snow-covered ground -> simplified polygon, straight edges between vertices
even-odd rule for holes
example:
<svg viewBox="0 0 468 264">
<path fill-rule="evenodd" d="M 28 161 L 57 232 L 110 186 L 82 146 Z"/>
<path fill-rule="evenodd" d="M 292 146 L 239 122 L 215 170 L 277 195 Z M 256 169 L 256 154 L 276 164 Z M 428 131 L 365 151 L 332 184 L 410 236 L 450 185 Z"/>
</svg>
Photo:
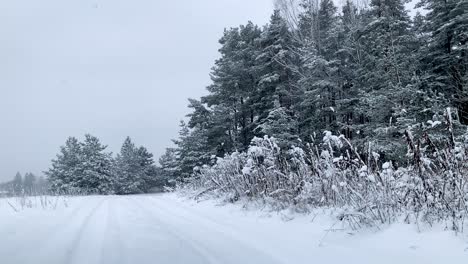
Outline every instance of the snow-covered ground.
<svg viewBox="0 0 468 264">
<path fill-rule="evenodd" d="M 256 210 L 243 210 L 240 205 L 218 206 L 216 201 L 208 201 L 199 203 L 179 197 L 174 194 L 136 196 L 80 197 L 51 200 L 58 205 L 43 210 L 36 197 L 31 199 L 34 208 L 26 208 L 16 213 L 5 199 L 0 199 L 0 264 L 13 264 L 44 263 L 50 264 L 92 263 L 159 263 L 237 263 L 360 263 L 398 264 L 413 263 L 468 263 L 468 237 L 457 236 L 441 227 L 427 228 L 421 227 L 422 231 L 418 233 L 415 225 L 396 224 L 376 232 L 364 231 L 357 233 L 344 230 L 328 215 L 316 214 L 291 217 L 282 214 Z M 15 206 L 17 201 L 9 200 Z"/>
</svg>

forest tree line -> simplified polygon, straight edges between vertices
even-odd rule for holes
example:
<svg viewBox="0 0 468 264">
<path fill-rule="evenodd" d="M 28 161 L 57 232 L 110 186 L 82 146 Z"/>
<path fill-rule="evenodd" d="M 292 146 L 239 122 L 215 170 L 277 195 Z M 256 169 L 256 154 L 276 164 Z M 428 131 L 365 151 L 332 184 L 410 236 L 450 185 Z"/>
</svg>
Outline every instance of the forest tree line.
<svg viewBox="0 0 468 264">
<path fill-rule="evenodd" d="M 298 13 L 291 14 L 286 5 L 279 5 L 283 10 L 275 10 L 268 25 L 261 27 L 250 22 L 235 28 L 226 29 L 220 41 L 220 55 L 211 72 L 212 84 L 206 88 L 209 94 L 198 99 L 189 99 L 190 112 L 187 122 L 182 122 L 179 137 L 174 141 L 175 147 L 168 149 L 160 161 L 164 173 L 174 178 L 185 179 L 195 176 L 198 169 L 205 165 L 214 165 L 217 157 L 223 157 L 235 152 L 246 152 L 255 137 L 269 136 L 275 138 L 283 152 L 294 146 L 304 148 L 309 144 L 321 142 L 325 130 L 346 137 L 364 158 L 370 148 L 381 156 L 381 162 L 392 161 L 395 166 L 405 165 L 408 147 L 405 132 L 420 137 L 428 133 L 436 144 L 443 144 L 448 126 L 441 126 L 447 119 L 446 107 L 451 107 L 450 115 L 455 136 L 463 134 L 468 124 L 468 14 L 468 2 L 464 0 L 422 0 L 417 6 L 426 10 L 425 15 L 418 13 L 413 17 L 409 16 L 404 0 L 371 0 L 369 6 L 358 6 L 350 0 L 339 10 L 332 0 L 301 0 Z"/>
<path fill-rule="evenodd" d="M 45 176 L 38 177 L 31 173 L 26 173 L 24 177 L 18 172 L 12 180 L 0 185 L 0 190 L 6 195 L 16 196 L 29 195 L 42 195 L 46 194 L 61 195 L 115 194 L 121 195 L 146 193 L 152 191 L 160 191 L 171 184 L 169 179 L 165 177 L 160 168 L 156 165 L 152 154 L 143 146 L 137 147 L 129 137 L 126 138 L 119 153 L 115 156 L 110 152 L 106 152 L 107 146 L 102 144 L 97 137 L 87 134 L 82 142 L 74 137 L 69 137 L 64 145 L 60 147 L 60 151 L 52 162 L 50 168 L 44 172 Z"/>
<path fill-rule="evenodd" d="M 282 210 L 288 208 L 303 212 L 316 208 L 337 208 L 337 220 L 356 228 L 386 224 L 403 218 L 405 222 L 443 223 L 452 230 L 462 233 L 468 214 L 468 39 L 468 0 L 423 0 L 417 5 L 427 10 L 426 15 L 416 14 L 412 19 L 408 14 L 404 0 L 371 0 L 369 6 L 359 7 L 348 0 L 339 12 L 332 0 L 301 0 L 299 13 L 291 11 L 293 0 L 279 0 L 281 9 L 274 12 L 268 25 L 260 27 L 252 23 L 225 30 L 220 42 L 220 56 L 212 70 L 212 83 L 208 88 L 208 95 L 188 101 L 191 112 L 182 127 L 174 148 L 168 149 L 160 161 L 164 174 L 178 179 L 186 189 L 195 193 L 194 197 L 215 196 L 230 201 L 242 200 L 261 202 L 273 209 Z"/>
<path fill-rule="evenodd" d="M 19 172 L 14 176 L 13 180 L 0 184 L 0 193 L 2 192 L 6 195 L 37 195 L 44 194 L 48 192 L 48 183 L 45 177 L 39 175 L 39 177 L 32 173 L 27 173 L 23 175 Z"/>
<path fill-rule="evenodd" d="M 114 157 L 111 153 L 106 151 L 107 146 L 103 145 L 97 137 L 89 135 L 85 135 L 84 141 L 80 142 L 77 138 L 73 137 L 68 138 L 64 146 L 60 147 L 60 152 L 52 162 L 51 167 L 45 172 L 49 186 L 49 191 L 53 194 L 131 194 L 147 193 L 154 188 L 160 188 L 167 184 L 167 179 L 162 178 L 162 174 L 154 162 L 153 155 L 143 146 L 137 147 L 128 136 L 124 142 L 119 153 Z"/>
</svg>

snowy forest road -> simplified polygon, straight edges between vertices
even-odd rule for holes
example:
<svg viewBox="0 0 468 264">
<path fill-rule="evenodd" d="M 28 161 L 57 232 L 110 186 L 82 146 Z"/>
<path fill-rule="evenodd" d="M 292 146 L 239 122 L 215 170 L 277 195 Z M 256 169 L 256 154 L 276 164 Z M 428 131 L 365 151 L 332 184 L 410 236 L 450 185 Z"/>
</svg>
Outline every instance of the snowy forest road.
<svg viewBox="0 0 468 264">
<path fill-rule="evenodd" d="M 286 264 L 333 263 L 362 264 L 371 263 L 388 264 L 401 263 L 450 264 L 468 263 L 468 245 L 466 235 L 455 236 L 449 231 L 427 229 L 421 233 L 417 231 L 416 225 L 396 224 L 375 232 L 353 232 L 345 229 L 336 223 L 336 219 L 323 210 L 307 215 L 291 215 L 286 212 L 259 210 L 258 205 L 252 204 L 254 210 L 242 210 L 241 205 L 223 204 L 210 200 L 199 203 L 173 194 L 158 194 L 154 195 L 120 196 L 54 197 L 46 197 L 48 206 L 43 206 L 45 197 L 16 198 L 0 198 L 0 264 L 148 264 L 246 264 L 281 263 Z"/>
<path fill-rule="evenodd" d="M 216 223 L 202 218 L 185 208 L 170 203 L 161 196 L 114 196 L 110 197 L 86 197 L 63 212 L 47 220 L 23 218 L 21 226 L 16 222 L 0 226 L 1 241 L 6 243 L 0 243 L 0 264 L 11 264 L 46 263 L 51 264 L 87 264 L 100 263 L 104 264 L 135 263 L 201 263 L 277 263 L 273 258 L 249 245 L 226 234 L 223 228 L 216 228 Z"/>
</svg>

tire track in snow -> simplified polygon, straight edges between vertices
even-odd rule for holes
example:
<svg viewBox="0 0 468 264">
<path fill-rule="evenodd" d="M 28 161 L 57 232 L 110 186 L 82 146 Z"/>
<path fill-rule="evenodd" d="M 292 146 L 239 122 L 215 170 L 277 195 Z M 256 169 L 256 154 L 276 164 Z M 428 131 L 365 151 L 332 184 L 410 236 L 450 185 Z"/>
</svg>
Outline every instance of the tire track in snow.
<svg viewBox="0 0 468 264">
<path fill-rule="evenodd" d="M 177 232 L 181 238 L 189 241 L 214 259 L 216 263 L 250 263 L 254 264 L 265 263 L 271 264 L 282 263 L 275 259 L 265 251 L 252 244 L 237 238 L 225 230 L 218 224 L 218 228 L 214 228 L 210 223 L 206 223 L 204 218 L 192 213 L 188 215 L 174 213 L 179 208 L 170 208 L 161 201 L 161 204 L 155 204 L 154 201 L 159 201 L 155 196 L 154 200 L 149 196 L 139 196 L 138 202 L 146 201 L 143 205 L 150 208 L 144 208 L 153 215 L 153 217 L 159 216 L 159 221 L 164 223 L 165 226 L 169 227 Z M 157 211 L 157 215 L 153 214 Z"/>
<path fill-rule="evenodd" d="M 156 196 L 146 196 L 157 209 L 165 211 L 166 215 L 175 222 L 179 222 L 183 227 L 189 223 L 195 224 L 198 228 L 203 227 L 208 232 L 214 232 L 226 238 L 224 241 L 228 239 L 247 249 L 256 251 L 258 255 L 262 255 L 267 258 L 270 258 L 270 262 L 265 263 L 282 263 L 281 261 L 274 258 L 267 250 L 263 249 L 259 243 L 253 243 L 249 240 L 249 236 L 243 236 L 239 235 L 239 231 L 228 225 L 224 225 L 219 222 L 212 219 L 196 213 L 193 209 L 189 209 L 184 205 L 178 203 L 176 208 L 169 207 L 165 201 Z M 185 223 L 181 221 L 183 219 Z"/>
<path fill-rule="evenodd" d="M 188 221 L 192 221 L 196 219 L 203 225 L 209 228 L 213 228 L 213 224 L 215 226 L 217 231 L 222 233 L 229 234 L 224 230 L 228 229 L 230 233 L 236 233 L 240 231 L 231 224 L 227 223 L 223 223 L 209 216 L 204 215 L 200 214 L 195 210 L 191 207 L 184 204 L 176 200 L 178 206 L 176 210 L 173 210 L 173 208 L 168 209 L 168 208 L 165 202 L 170 201 L 169 199 L 163 200 L 158 196 L 147 196 L 152 200 L 152 204 L 161 208 L 167 212 L 177 217 L 185 219 Z M 186 213 L 189 213 L 192 218 L 188 218 Z M 209 221 L 210 225 L 207 224 Z"/>
<path fill-rule="evenodd" d="M 77 254 L 77 250 L 83 238 L 85 232 L 91 222 L 91 220 L 93 217 L 103 204 L 109 200 L 109 198 L 107 198 L 100 200 L 100 201 L 86 216 L 82 221 L 79 228 L 73 233 L 75 233 L 70 244 L 67 249 L 64 258 L 64 264 L 72 263 L 82 263 L 82 261 L 81 260 L 77 262 L 75 258 Z"/>
<path fill-rule="evenodd" d="M 121 262 L 123 259 L 124 248 L 122 245 L 122 240 L 120 232 L 121 223 L 120 214 L 119 216 L 118 208 L 114 205 L 115 202 L 108 205 L 107 212 L 106 226 L 104 234 L 104 239 L 103 246 L 100 251 L 102 263 L 113 263 L 113 264 Z M 120 203 L 120 198 L 115 197 L 112 199 L 119 199 L 119 205 Z M 118 230 L 119 232 L 114 232 Z"/>
<path fill-rule="evenodd" d="M 174 226 L 160 220 L 160 218 L 153 214 L 153 212 L 140 203 L 144 196 L 139 196 L 137 197 L 132 197 L 130 198 L 137 207 L 141 209 L 141 211 L 145 213 L 152 221 L 157 222 L 160 226 L 164 227 L 164 230 L 179 241 L 182 244 L 189 246 L 190 249 L 205 261 L 203 263 L 211 264 L 215 264 L 226 263 L 213 256 L 208 249 L 203 247 L 191 238 L 186 235 L 183 235 L 180 231 L 176 231 L 177 227 Z"/>
</svg>

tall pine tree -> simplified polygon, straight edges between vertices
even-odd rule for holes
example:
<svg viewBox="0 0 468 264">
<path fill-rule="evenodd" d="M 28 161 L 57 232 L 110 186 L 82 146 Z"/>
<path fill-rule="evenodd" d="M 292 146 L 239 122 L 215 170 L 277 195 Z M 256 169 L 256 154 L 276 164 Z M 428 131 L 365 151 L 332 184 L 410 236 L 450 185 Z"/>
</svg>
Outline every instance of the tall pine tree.
<svg viewBox="0 0 468 264">
<path fill-rule="evenodd" d="M 422 1 L 418 4 L 428 10 L 426 17 L 426 31 L 429 35 L 428 41 L 429 45 L 424 55 L 424 59 L 426 66 L 424 69 L 427 73 L 423 84 L 425 88 L 435 92 L 435 96 L 440 94 L 448 99 L 457 106 L 461 123 L 468 126 L 468 18 L 468 1 L 464 0 L 420 0 Z"/>
</svg>

